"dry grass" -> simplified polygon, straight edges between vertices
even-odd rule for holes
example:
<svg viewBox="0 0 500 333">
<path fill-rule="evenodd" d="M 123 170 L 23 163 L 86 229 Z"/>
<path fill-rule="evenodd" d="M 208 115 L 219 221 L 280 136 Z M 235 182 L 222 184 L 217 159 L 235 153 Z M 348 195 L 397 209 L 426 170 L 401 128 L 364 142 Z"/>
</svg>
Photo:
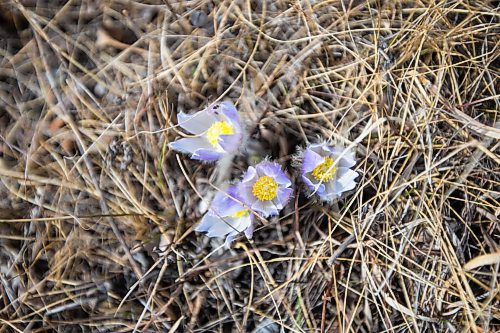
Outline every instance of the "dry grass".
<svg viewBox="0 0 500 333">
<path fill-rule="evenodd" d="M 368 1 L 205 1 L 118 0 L 98 1 L 1 0 L 0 13 L 0 332 L 355 332 L 494 332 L 499 330 L 499 181 L 499 49 L 500 15 L 496 1 Z M 240 237 L 231 250 L 219 249 L 221 242 L 192 231 L 220 182 L 240 176 L 247 166 L 268 155 L 281 161 L 293 175 L 290 161 L 297 148 L 321 137 L 357 147 L 359 187 L 333 206 L 319 205 L 299 192 L 279 217 L 258 223 L 252 243 Z M 169 151 L 166 145 L 178 136 L 175 113 L 195 111 L 221 98 L 236 102 L 249 132 L 245 147 L 228 166 L 201 164 Z"/>
</svg>

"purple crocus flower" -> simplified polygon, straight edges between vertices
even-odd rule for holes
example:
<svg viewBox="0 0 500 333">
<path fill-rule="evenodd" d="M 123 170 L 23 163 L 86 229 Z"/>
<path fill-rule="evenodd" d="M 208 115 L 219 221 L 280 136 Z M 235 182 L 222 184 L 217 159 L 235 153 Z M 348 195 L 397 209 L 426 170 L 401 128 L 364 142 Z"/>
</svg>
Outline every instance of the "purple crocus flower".
<svg viewBox="0 0 500 333">
<path fill-rule="evenodd" d="M 195 229 L 195 231 L 202 232 L 207 232 L 207 236 L 212 237 L 226 237 L 225 245 L 229 245 L 240 232 L 244 231 L 247 238 L 251 240 L 253 233 L 252 215 L 248 208 L 244 207 L 241 203 L 241 199 L 238 195 L 236 186 L 231 186 L 224 192 L 217 192 L 208 212 L 203 217 L 200 224 Z"/>
<path fill-rule="evenodd" d="M 336 198 L 340 197 L 342 193 L 353 189 L 356 184 L 355 180 L 358 176 L 358 173 L 350 169 L 356 164 L 354 152 L 339 146 L 330 146 L 324 142 L 320 144 L 311 144 L 303 153 L 301 172 L 302 179 L 309 189 L 314 193 L 318 195 L 321 200 L 326 201 L 331 201 Z"/>
<path fill-rule="evenodd" d="M 184 138 L 178 140 L 170 143 L 169 147 L 182 153 L 191 154 L 191 159 L 210 161 L 214 161 L 219 159 L 225 154 L 235 152 L 241 144 L 243 136 L 239 120 L 238 112 L 233 104 L 229 102 L 222 102 L 190 115 L 181 112 L 177 115 L 179 126 L 190 133 L 195 135 L 194 137 Z"/>
<path fill-rule="evenodd" d="M 244 203 L 252 210 L 264 217 L 278 215 L 280 211 L 288 201 L 292 193 L 291 185 L 291 181 L 283 171 L 280 165 L 276 163 L 268 161 L 263 161 L 254 167 L 250 166 L 244 175 L 242 180 L 237 186 L 238 192 L 242 198 Z"/>
</svg>

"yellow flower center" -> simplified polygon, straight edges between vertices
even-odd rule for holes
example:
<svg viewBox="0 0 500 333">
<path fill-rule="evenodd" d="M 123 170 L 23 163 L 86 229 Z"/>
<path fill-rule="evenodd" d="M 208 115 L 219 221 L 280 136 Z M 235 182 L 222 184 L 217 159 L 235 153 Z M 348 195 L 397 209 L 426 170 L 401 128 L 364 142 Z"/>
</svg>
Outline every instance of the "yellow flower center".
<svg viewBox="0 0 500 333">
<path fill-rule="evenodd" d="M 234 134 L 234 130 L 232 126 L 228 123 L 224 121 L 220 121 L 213 123 L 209 129 L 207 131 L 206 135 L 208 140 L 214 147 L 218 147 L 218 140 L 220 135 L 227 135 Z"/>
<path fill-rule="evenodd" d="M 244 216 L 248 213 L 248 210 L 246 209 L 239 211 L 231 215 L 231 217 L 236 218 L 240 218 Z"/>
<path fill-rule="evenodd" d="M 257 180 L 253 186 L 252 191 L 253 195 L 261 201 L 270 200 L 274 199 L 277 195 L 278 185 L 275 180 L 268 176 L 262 176 Z"/>
<path fill-rule="evenodd" d="M 317 180 L 322 182 L 326 182 L 332 179 L 336 171 L 336 167 L 334 166 L 333 165 L 333 159 L 329 157 L 325 157 L 323 162 L 318 165 L 314 168 L 312 172 L 312 176 Z"/>
</svg>

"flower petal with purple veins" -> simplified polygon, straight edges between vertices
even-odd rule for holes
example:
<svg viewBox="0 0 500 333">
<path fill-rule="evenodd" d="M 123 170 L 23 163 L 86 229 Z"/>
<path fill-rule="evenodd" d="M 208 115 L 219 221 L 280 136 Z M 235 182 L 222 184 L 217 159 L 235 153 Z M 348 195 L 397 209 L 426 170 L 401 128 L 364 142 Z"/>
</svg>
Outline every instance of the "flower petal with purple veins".
<svg viewBox="0 0 500 333">
<path fill-rule="evenodd" d="M 327 151 L 329 151 L 329 148 L 323 144 L 310 144 L 307 149 L 311 150 L 318 154 L 318 155 L 323 156 L 328 155 L 324 153 Z"/>
</svg>

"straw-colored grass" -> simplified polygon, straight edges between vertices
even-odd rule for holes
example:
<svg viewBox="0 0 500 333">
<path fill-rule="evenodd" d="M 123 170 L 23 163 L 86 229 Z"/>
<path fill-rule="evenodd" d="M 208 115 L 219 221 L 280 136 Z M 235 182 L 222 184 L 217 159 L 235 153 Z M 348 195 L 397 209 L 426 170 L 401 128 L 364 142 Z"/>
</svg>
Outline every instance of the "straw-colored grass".
<svg viewBox="0 0 500 333">
<path fill-rule="evenodd" d="M 222 1 L 118 0 L 95 1 L 1 0 L 0 9 L 0 332 L 476 332 L 500 331 L 498 272 L 500 263 L 499 75 L 500 15 L 497 1 L 446 0 L 394 1 L 374 0 Z M 247 167 L 267 156 L 280 161 L 296 181 L 296 195 L 279 217 L 258 222 L 252 242 L 240 236 L 229 250 L 220 247 L 223 242 L 192 231 L 216 191 L 223 183 L 240 177 Z M 169 150 L 166 144 L 183 134 L 176 125 L 176 112 L 195 112 L 217 100 L 231 100 L 237 105 L 248 132 L 244 147 L 227 165 L 199 163 Z M 359 186 L 333 205 L 321 205 L 305 195 L 291 161 L 298 148 L 319 140 L 330 140 L 356 149 Z"/>
</svg>

